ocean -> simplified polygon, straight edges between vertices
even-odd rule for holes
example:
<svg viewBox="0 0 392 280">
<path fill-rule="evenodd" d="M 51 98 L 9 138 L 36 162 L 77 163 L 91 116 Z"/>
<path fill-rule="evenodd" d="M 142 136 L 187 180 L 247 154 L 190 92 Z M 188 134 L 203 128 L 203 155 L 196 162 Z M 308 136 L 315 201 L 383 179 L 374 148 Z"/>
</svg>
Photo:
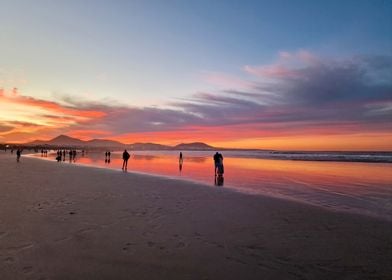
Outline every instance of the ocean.
<svg viewBox="0 0 392 280">
<path fill-rule="evenodd" d="M 392 153 L 386 152 L 352 152 L 348 153 L 338 152 L 282 152 L 260 151 L 222 151 L 225 172 L 222 178 L 216 177 L 214 173 L 213 152 L 209 151 L 182 151 L 183 157 L 182 165 L 179 161 L 179 151 L 130 151 L 131 155 L 128 165 L 128 172 L 137 172 L 195 181 L 217 188 L 224 188 L 253 195 L 265 195 L 310 204 L 332 210 L 354 213 L 392 221 Z M 65 161 L 56 164 L 80 164 L 112 169 L 121 171 L 122 161 L 120 152 L 112 152 L 109 163 L 104 152 L 90 152 L 83 155 L 79 151 L 74 161 L 69 159 L 67 153 Z M 50 153 L 45 159 L 55 161 L 55 153 Z M 34 157 L 41 157 L 41 154 L 35 154 Z"/>
</svg>

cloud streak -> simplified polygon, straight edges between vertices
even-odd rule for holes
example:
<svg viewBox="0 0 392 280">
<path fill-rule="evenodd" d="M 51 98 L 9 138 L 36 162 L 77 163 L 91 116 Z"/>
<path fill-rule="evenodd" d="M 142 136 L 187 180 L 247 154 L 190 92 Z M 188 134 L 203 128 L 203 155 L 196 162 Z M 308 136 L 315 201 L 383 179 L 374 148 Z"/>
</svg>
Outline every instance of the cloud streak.
<svg viewBox="0 0 392 280">
<path fill-rule="evenodd" d="M 95 101 L 79 101 L 71 96 L 61 96 L 56 102 L 42 100 L 20 95 L 0 95 L 1 99 L 17 106 L 25 106 L 39 110 L 37 127 L 31 129 L 35 132 L 42 128 L 47 132 L 52 125 L 53 136 L 60 131 L 85 138 L 103 137 L 123 139 L 146 139 L 151 136 L 150 141 L 163 142 L 168 139 L 181 141 L 181 138 L 198 139 L 204 136 L 218 142 L 230 139 L 271 137 L 301 135 L 339 135 L 361 133 L 389 133 L 392 129 L 392 56 L 357 56 L 346 59 L 331 59 L 321 58 L 304 50 L 295 53 L 281 52 L 275 63 L 268 65 L 244 66 L 243 71 L 249 78 L 233 78 L 233 82 L 215 92 L 199 92 L 180 100 L 169 102 L 163 107 L 134 107 Z M 4 135 L 15 129 L 23 127 L 23 120 L 5 121 L 0 119 L 0 135 Z M 217 81 L 223 86 L 229 75 L 214 75 L 210 80 Z"/>
</svg>

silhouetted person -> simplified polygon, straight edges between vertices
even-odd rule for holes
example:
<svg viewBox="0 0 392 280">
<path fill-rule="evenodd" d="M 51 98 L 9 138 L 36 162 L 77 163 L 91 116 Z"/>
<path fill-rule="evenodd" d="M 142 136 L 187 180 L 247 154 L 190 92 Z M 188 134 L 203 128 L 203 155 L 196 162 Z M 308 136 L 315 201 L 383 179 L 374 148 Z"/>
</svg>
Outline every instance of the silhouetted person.
<svg viewBox="0 0 392 280">
<path fill-rule="evenodd" d="M 219 154 L 218 170 L 218 176 L 223 176 L 224 172 L 223 158 L 222 154 Z"/>
<path fill-rule="evenodd" d="M 18 148 L 16 153 L 17 157 L 17 162 L 21 161 L 20 160 L 21 154 L 21 150 L 19 149 Z"/>
<path fill-rule="evenodd" d="M 214 161 L 214 172 L 216 176 L 217 172 L 217 171 L 219 163 L 219 158 L 220 160 L 219 154 L 220 153 L 216 152 L 213 157 Z"/>
<path fill-rule="evenodd" d="M 122 154 L 123 161 L 122 170 L 127 170 L 127 166 L 129 158 L 130 158 L 130 154 L 126 151 L 128 150 L 124 150 L 123 155 Z"/>
<path fill-rule="evenodd" d="M 214 171 L 215 175 L 223 175 L 224 171 L 223 160 L 223 155 L 219 153 L 217 151 L 213 157 L 214 161 L 214 167 L 215 167 Z"/>
<path fill-rule="evenodd" d="M 179 157 L 179 171 L 181 172 L 182 171 L 183 161 L 183 157 L 182 152 L 180 152 Z"/>
<path fill-rule="evenodd" d="M 107 154 L 108 156 L 108 160 L 110 163 L 111 152 L 109 150 Z"/>
</svg>

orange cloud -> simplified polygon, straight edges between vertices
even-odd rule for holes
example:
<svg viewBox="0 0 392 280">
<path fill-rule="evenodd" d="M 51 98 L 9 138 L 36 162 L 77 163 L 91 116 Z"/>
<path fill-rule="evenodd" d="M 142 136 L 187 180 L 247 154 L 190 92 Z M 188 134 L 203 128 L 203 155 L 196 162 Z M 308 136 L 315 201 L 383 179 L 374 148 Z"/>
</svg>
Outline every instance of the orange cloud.
<svg viewBox="0 0 392 280">
<path fill-rule="evenodd" d="M 65 106 L 55 102 L 38 99 L 26 96 L 19 95 L 16 89 L 12 92 L 6 95 L 3 90 L 0 95 L 0 125 L 9 129 L 0 132 L 0 140 L 4 139 L 7 141 L 25 141 L 31 138 L 33 134 L 35 138 L 42 138 L 43 135 L 54 136 L 58 133 L 63 133 L 64 130 L 76 125 L 101 118 L 106 116 L 106 113 L 102 111 L 79 108 L 73 108 L 69 106 Z M 17 138 L 23 135 L 23 140 Z"/>
<path fill-rule="evenodd" d="M 55 102 L 37 99 L 30 97 L 18 95 L 12 96 L 6 96 L 4 95 L 0 97 L 5 101 L 18 105 L 22 105 L 44 109 L 44 110 L 65 115 L 71 115 L 76 117 L 97 118 L 105 116 L 107 114 L 104 112 L 96 111 L 92 110 L 88 110 L 74 109 L 69 107 L 63 106 Z"/>
<path fill-rule="evenodd" d="M 289 135 L 282 133 L 276 133 L 257 130 L 251 127 L 231 126 L 227 127 L 190 127 L 187 129 L 172 131 L 140 133 L 129 133 L 112 137 L 112 139 L 125 143 L 144 142 L 151 142 L 169 145 L 174 145 L 185 142 L 204 142 L 213 146 L 225 148 L 273 149 L 274 150 L 313 150 L 336 151 L 357 151 L 355 150 L 379 151 L 392 150 L 392 134 L 373 132 L 366 133 L 338 134 L 331 131 L 322 131 L 322 129 L 311 129 L 305 133 L 304 131 Z"/>
<path fill-rule="evenodd" d="M 71 137 L 77 138 L 83 140 L 90 140 L 93 138 L 99 138 L 110 137 L 111 135 L 112 134 L 108 131 L 100 130 L 71 130 L 67 135 Z"/>
</svg>

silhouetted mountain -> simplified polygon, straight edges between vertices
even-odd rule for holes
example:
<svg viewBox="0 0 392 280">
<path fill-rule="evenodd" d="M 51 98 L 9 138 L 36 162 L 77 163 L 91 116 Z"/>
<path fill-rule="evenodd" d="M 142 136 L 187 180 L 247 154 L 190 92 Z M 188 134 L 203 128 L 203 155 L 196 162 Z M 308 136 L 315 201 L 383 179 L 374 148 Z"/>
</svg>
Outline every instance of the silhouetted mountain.
<svg viewBox="0 0 392 280">
<path fill-rule="evenodd" d="M 46 145 L 44 144 L 48 142 L 49 141 L 40 140 L 34 140 L 34 141 L 26 143 L 24 144 L 27 145 L 35 146 Z"/>
<path fill-rule="evenodd" d="M 112 140 L 100 139 L 92 139 L 94 140 L 85 141 L 84 144 L 90 147 L 106 147 L 110 148 L 117 147 L 122 147 L 126 146 L 125 144 L 117 141 Z"/>
<path fill-rule="evenodd" d="M 24 144 L 30 146 L 46 146 L 55 148 L 60 147 L 65 148 L 69 147 L 85 149 L 88 148 L 99 149 L 97 148 L 108 149 L 121 149 L 126 148 L 132 150 L 212 150 L 216 148 L 201 142 L 197 142 L 185 144 L 185 143 L 180 144 L 173 147 L 154 143 L 141 143 L 125 144 L 117 141 L 102 139 L 96 139 L 85 141 L 75 138 L 70 137 L 65 135 L 60 135 L 50 140 L 37 140 Z"/>
<path fill-rule="evenodd" d="M 128 147 L 132 150 L 170 150 L 172 147 L 164 145 L 152 143 L 132 143 L 134 144 L 129 144 Z"/>
<path fill-rule="evenodd" d="M 60 135 L 50 140 L 44 141 L 46 140 L 36 140 L 32 142 L 26 143 L 26 145 L 42 145 L 61 146 L 79 146 L 85 144 L 85 142 L 79 139 L 70 137 L 65 135 Z"/>
<path fill-rule="evenodd" d="M 201 142 L 195 142 L 193 143 L 182 143 L 173 147 L 172 149 L 177 150 L 214 150 L 215 148 L 211 146 Z"/>
<path fill-rule="evenodd" d="M 79 139 L 70 137 L 65 135 L 61 135 L 57 137 L 56 137 L 49 141 L 51 143 L 49 144 L 58 145 L 81 145 L 85 144 L 85 142 Z"/>
</svg>

